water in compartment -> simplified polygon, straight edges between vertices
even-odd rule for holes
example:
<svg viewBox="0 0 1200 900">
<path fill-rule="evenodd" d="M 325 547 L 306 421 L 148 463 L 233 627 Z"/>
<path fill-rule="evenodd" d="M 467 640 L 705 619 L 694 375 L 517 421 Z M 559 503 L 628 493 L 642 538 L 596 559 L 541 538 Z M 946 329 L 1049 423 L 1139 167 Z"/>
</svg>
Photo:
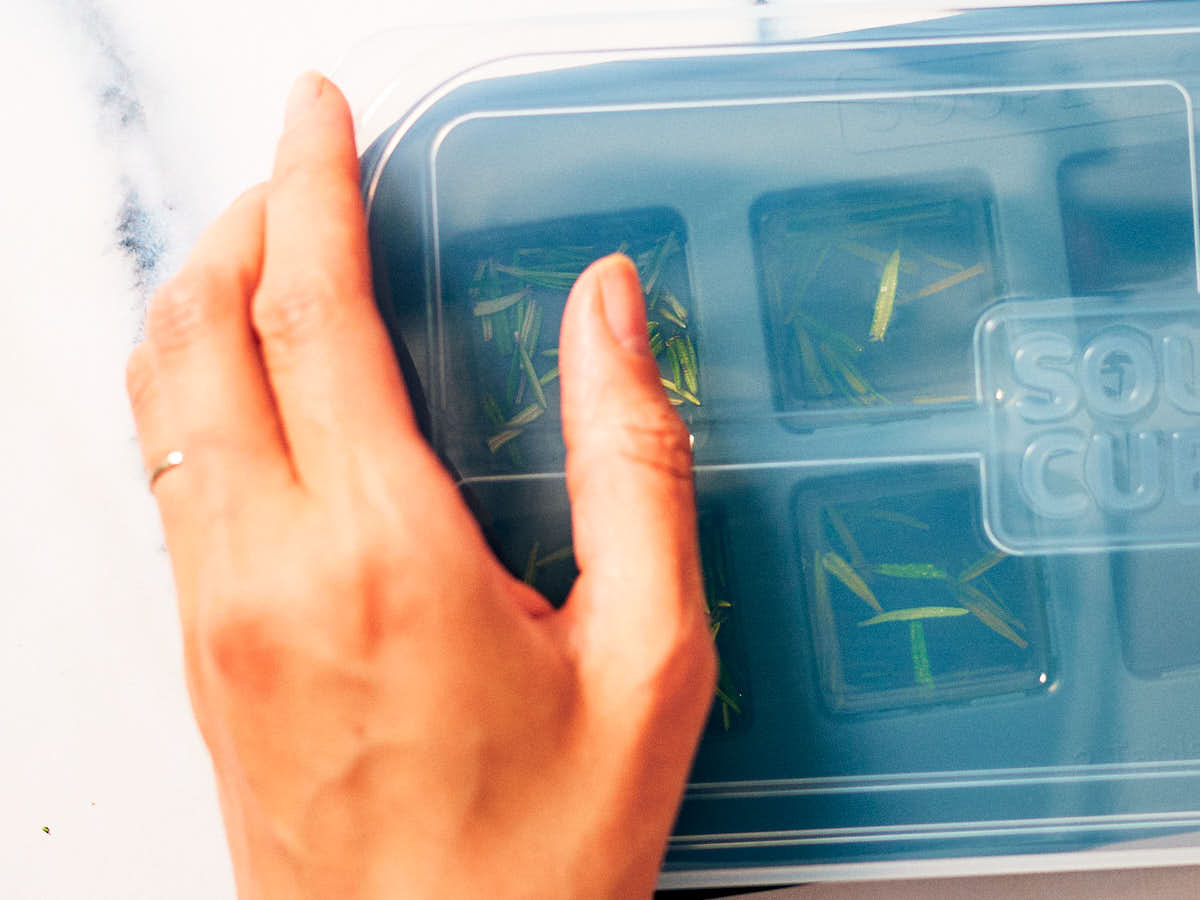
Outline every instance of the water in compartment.
<svg viewBox="0 0 1200 900">
<path fill-rule="evenodd" d="M 1037 559 L 1009 556 L 991 546 L 980 531 L 978 474 L 969 467 L 950 467 L 925 473 L 818 481 L 797 490 L 794 503 L 797 537 L 821 690 L 830 709 L 840 713 L 914 706 L 1044 688 L 1049 681 L 1049 651 L 1045 615 L 1045 588 Z"/>
<path fill-rule="evenodd" d="M 763 197 L 751 212 L 759 269 L 764 321 L 775 372 L 776 404 L 781 411 L 888 410 L 914 406 L 931 408 L 974 401 L 971 336 L 978 315 L 1001 292 L 989 190 L 981 177 L 966 173 L 937 179 L 910 178 L 878 182 L 848 182 Z"/>
<path fill-rule="evenodd" d="M 688 421 L 702 404 L 700 350 L 693 325 L 693 305 L 686 260 L 687 233 L 680 215 L 666 208 L 568 218 L 472 233 L 442 249 L 442 347 L 448 376 L 443 390 L 448 457 L 471 473 L 562 471 L 563 461 L 557 353 L 562 313 L 571 287 L 588 263 L 613 252 L 623 252 L 635 260 L 644 291 L 651 343 L 670 400 Z"/>
<path fill-rule="evenodd" d="M 1057 177 L 1062 226 L 1072 293 L 1077 296 L 1127 290 L 1195 288 L 1196 282 L 1189 145 L 1184 136 L 1171 140 L 1110 146 L 1071 155 L 1060 164 Z"/>
<path fill-rule="evenodd" d="M 1181 671 L 1200 672 L 1200 605 L 1197 601 L 1196 587 L 1200 582 L 1200 551 L 1189 549 L 1133 552 L 1114 555 L 1113 573 L 1122 637 L 1122 652 L 1126 667 L 1135 675 L 1151 678 Z"/>
<path fill-rule="evenodd" d="M 565 603 L 579 573 L 573 553 L 570 512 L 564 481 L 560 476 L 528 479 L 488 479 L 464 484 L 464 495 L 483 528 L 489 543 L 501 562 L 514 575 L 541 592 L 557 609 Z M 698 519 L 698 533 L 707 612 L 718 656 L 718 679 L 706 733 L 714 739 L 742 731 L 750 726 L 752 717 L 746 650 L 740 621 L 738 573 L 731 568 L 724 516 L 716 505 L 701 504 Z"/>
</svg>

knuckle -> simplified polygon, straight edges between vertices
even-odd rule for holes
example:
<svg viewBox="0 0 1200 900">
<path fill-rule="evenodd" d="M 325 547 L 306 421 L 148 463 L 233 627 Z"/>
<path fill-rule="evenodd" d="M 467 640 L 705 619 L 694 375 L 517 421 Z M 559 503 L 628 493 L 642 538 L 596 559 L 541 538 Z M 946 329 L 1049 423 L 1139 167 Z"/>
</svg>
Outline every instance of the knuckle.
<svg viewBox="0 0 1200 900">
<path fill-rule="evenodd" d="M 423 602 L 427 587 L 416 582 L 411 570 L 400 564 L 384 545 L 360 550 L 336 568 L 336 576 L 356 601 L 349 607 L 350 617 L 346 623 L 348 649 L 356 656 L 369 659 L 394 636 L 418 630 L 427 610 L 436 609 L 436 604 Z"/>
<path fill-rule="evenodd" d="M 212 277 L 207 272 L 194 272 L 186 275 L 181 275 L 163 285 L 156 293 L 150 306 L 147 322 L 147 337 L 159 351 L 169 352 L 191 346 L 210 327 L 215 315 L 215 288 Z"/>
<path fill-rule="evenodd" d="M 269 694 L 279 679 L 285 644 L 282 639 L 282 629 L 264 609 L 243 603 L 224 603 L 215 608 L 197 636 L 198 646 L 221 681 L 242 687 L 257 695 Z"/>
<path fill-rule="evenodd" d="M 255 330 L 264 342 L 286 350 L 306 342 L 329 325 L 334 317 L 334 292 L 313 278 L 302 283 L 295 281 L 264 288 L 255 299 L 252 308 L 252 319 Z"/>
<path fill-rule="evenodd" d="M 645 403 L 642 408 L 633 410 L 634 415 L 627 417 L 618 430 L 617 450 L 625 458 L 654 469 L 675 479 L 690 480 L 692 471 L 691 439 L 688 429 L 676 413 L 664 403 Z"/>
</svg>

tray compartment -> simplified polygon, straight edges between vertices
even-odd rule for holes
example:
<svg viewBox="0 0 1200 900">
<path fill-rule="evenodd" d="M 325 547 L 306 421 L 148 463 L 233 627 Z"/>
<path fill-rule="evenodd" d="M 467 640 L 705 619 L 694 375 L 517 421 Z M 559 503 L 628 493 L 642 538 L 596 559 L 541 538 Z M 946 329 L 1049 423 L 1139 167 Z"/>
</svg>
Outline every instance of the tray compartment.
<svg viewBox="0 0 1200 900">
<path fill-rule="evenodd" d="M 572 283 L 591 261 L 620 250 L 635 260 L 644 286 L 652 344 L 670 397 L 688 421 L 702 405 L 701 367 L 686 260 L 687 233 L 679 214 L 662 208 L 569 218 L 474 233 L 442 249 L 442 283 L 441 328 L 445 378 L 442 391 L 448 455 L 472 474 L 560 471 L 564 463 L 556 353 L 562 314 Z M 535 388 L 530 367 L 539 378 Z"/>
<path fill-rule="evenodd" d="M 1113 571 L 1122 641 L 1122 654 L 1126 667 L 1135 675 L 1151 678 L 1189 669 L 1200 673 L 1200 602 L 1197 598 L 1196 585 L 1200 583 L 1200 554 L 1190 549 L 1118 554 L 1114 556 Z"/>
<path fill-rule="evenodd" d="M 941 467 L 919 474 L 894 472 L 814 484 L 797 491 L 795 501 L 798 543 L 822 696 L 832 712 L 847 713 L 909 707 L 1043 689 L 1050 681 L 1044 586 L 1037 559 L 1005 556 L 989 544 L 979 530 L 978 475 L 969 468 Z"/>
<path fill-rule="evenodd" d="M 1170 289 L 1196 287 L 1190 159 L 1187 139 L 1174 140 L 1118 146 L 1073 155 L 1064 160 L 1058 169 L 1058 189 L 1071 289 L 1074 296 L 1146 288 Z"/>
<path fill-rule="evenodd" d="M 893 413 L 903 409 L 940 407 L 974 402 L 971 334 L 979 313 L 1001 292 L 990 193 L 981 177 L 967 172 L 943 179 L 845 183 L 761 198 L 751 213 L 757 252 L 766 340 L 774 359 L 776 405 L 781 411 Z"/>
<path fill-rule="evenodd" d="M 564 480 L 559 478 L 485 480 L 466 484 L 463 493 L 477 518 L 494 553 L 512 574 L 540 591 L 556 608 L 565 604 L 579 572 L 573 555 L 570 511 Z M 726 521 L 717 504 L 701 505 L 697 524 L 706 602 L 719 660 L 718 685 L 705 732 L 713 738 L 740 733 L 752 726 L 752 702 L 749 671 L 742 625 L 737 573 L 731 566 Z"/>
</svg>

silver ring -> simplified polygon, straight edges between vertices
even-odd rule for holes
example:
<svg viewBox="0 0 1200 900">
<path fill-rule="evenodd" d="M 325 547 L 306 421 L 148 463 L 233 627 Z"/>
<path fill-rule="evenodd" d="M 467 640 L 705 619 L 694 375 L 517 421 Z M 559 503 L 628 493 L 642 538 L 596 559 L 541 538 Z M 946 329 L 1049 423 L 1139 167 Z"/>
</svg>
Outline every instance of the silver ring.
<svg viewBox="0 0 1200 900">
<path fill-rule="evenodd" d="M 179 450 L 173 450 L 165 455 L 163 459 L 153 470 L 150 474 L 148 480 L 148 488 L 153 491 L 156 481 L 164 474 L 168 471 L 182 464 L 184 460 L 183 452 Z"/>
</svg>

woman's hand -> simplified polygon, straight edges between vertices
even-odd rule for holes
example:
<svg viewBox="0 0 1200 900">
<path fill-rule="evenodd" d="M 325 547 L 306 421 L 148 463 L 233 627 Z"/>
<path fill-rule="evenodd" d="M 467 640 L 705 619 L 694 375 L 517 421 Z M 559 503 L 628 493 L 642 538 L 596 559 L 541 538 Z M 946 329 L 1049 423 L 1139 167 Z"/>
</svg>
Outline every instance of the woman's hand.
<svg viewBox="0 0 1200 900">
<path fill-rule="evenodd" d="M 129 360 L 129 390 L 148 470 L 178 449 L 185 459 L 154 484 L 175 573 L 192 703 L 214 763 L 240 894 L 245 897 L 633 897 L 650 893 L 712 693 L 715 667 L 699 576 L 688 434 L 660 388 L 635 269 L 625 257 L 609 257 L 588 268 L 569 295 L 560 341 L 564 434 L 579 580 L 561 611 L 507 573 L 492 555 L 452 481 L 420 435 L 386 333 L 374 306 L 350 113 L 336 87 L 310 74 L 294 87 L 271 180 L 242 196 L 203 236 L 182 271 L 155 296 L 143 342 Z"/>
</svg>

